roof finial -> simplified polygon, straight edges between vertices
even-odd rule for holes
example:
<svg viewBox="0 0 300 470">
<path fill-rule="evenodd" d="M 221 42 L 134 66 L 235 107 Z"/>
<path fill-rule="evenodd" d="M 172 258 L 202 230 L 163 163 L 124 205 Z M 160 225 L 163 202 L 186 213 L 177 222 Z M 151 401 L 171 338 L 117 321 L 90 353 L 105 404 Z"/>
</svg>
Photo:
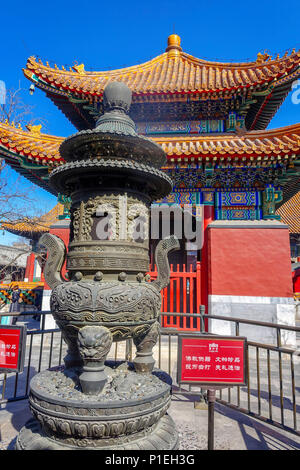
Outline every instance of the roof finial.
<svg viewBox="0 0 300 470">
<path fill-rule="evenodd" d="M 181 42 L 181 38 L 177 34 L 173 34 L 168 37 L 168 47 L 166 48 L 166 52 L 168 52 L 168 55 L 173 56 L 179 55 L 182 50 L 181 45 L 180 47 Z"/>
</svg>

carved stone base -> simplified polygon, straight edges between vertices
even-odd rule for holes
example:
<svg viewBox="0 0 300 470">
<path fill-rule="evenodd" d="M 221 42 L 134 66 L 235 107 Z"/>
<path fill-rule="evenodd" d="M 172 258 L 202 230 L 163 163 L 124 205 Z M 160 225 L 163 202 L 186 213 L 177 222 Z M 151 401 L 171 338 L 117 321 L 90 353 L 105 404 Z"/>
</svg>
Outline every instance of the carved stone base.
<svg viewBox="0 0 300 470">
<path fill-rule="evenodd" d="M 115 363 L 115 367 L 105 367 L 108 380 L 102 392 L 94 395 L 87 395 L 82 392 L 79 385 L 78 370 L 72 369 L 57 368 L 39 373 L 32 380 L 29 401 L 31 410 L 35 419 L 29 421 L 20 432 L 17 439 L 16 448 L 20 450 L 51 449 L 95 449 L 99 450 L 124 449 L 170 450 L 177 448 L 177 433 L 174 423 L 166 413 L 170 404 L 170 377 L 162 371 L 156 370 L 151 374 L 141 375 L 133 371 L 131 364 L 127 369 L 126 364 Z"/>
<path fill-rule="evenodd" d="M 47 436 L 38 421 L 33 418 L 27 422 L 25 426 L 21 430 L 17 439 L 15 449 L 18 450 L 121 450 L 176 450 L 178 447 L 178 435 L 173 420 L 166 414 L 160 421 L 152 433 L 149 433 L 134 440 L 132 436 L 130 440 L 119 445 L 114 442 L 110 445 L 101 447 L 95 446 L 95 442 L 91 440 L 81 440 L 78 445 L 72 445 L 57 441 Z"/>
</svg>

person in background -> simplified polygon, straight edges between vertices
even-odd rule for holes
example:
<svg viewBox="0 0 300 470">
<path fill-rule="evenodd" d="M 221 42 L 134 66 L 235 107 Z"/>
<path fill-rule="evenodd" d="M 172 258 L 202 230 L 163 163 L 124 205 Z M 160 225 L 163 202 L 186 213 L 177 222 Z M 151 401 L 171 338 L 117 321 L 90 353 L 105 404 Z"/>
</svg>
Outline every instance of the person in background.
<svg viewBox="0 0 300 470">
<path fill-rule="evenodd" d="M 19 285 L 14 285 L 11 297 L 10 313 L 12 313 L 16 312 L 20 313 L 21 308 L 20 301 L 20 297 L 21 291 L 18 286 Z M 12 324 L 15 325 L 17 321 L 18 315 L 16 316 L 14 316 L 12 320 Z"/>
</svg>

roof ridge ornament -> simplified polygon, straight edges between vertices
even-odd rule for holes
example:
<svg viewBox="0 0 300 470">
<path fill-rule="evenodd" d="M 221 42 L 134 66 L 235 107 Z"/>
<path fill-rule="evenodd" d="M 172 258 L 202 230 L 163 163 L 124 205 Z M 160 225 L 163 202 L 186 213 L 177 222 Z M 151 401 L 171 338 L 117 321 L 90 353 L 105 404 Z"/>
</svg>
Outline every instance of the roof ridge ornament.
<svg viewBox="0 0 300 470">
<path fill-rule="evenodd" d="M 166 52 L 168 52 L 168 56 L 170 57 L 179 56 L 182 51 L 182 49 L 180 45 L 181 43 L 181 38 L 177 34 L 173 34 L 168 36 L 168 45 L 166 49 Z"/>
<path fill-rule="evenodd" d="M 257 55 L 256 63 L 260 65 L 261 64 L 272 60 L 272 56 L 265 50 L 264 53 L 259 52 Z"/>
<path fill-rule="evenodd" d="M 84 74 L 85 70 L 84 68 L 84 64 L 82 63 L 80 64 L 74 64 L 76 65 L 72 66 L 72 69 L 76 72 L 80 74 Z"/>
<path fill-rule="evenodd" d="M 28 124 L 24 127 L 26 127 L 28 131 L 34 134 L 38 134 L 37 135 L 41 134 L 41 130 L 42 126 L 41 124 L 37 125 L 32 125 Z"/>
</svg>

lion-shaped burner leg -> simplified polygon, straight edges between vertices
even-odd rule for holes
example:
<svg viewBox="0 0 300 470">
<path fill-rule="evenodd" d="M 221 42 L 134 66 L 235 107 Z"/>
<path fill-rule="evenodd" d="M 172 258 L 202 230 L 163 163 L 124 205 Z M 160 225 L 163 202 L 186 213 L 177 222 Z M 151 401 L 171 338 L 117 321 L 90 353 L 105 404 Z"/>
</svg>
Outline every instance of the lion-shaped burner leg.
<svg viewBox="0 0 300 470">
<path fill-rule="evenodd" d="M 146 332 L 142 332 L 133 334 L 133 340 L 135 345 L 137 349 L 135 358 L 133 362 L 135 369 L 136 373 L 151 373 L 154 367 L 155 361 L 153 357 L 153 348 L 157 341 L 160 329 L 160 326 L 158 322 L 155 322 Z"/>
<path fill-rule="evenodd" d="M 83 361 L 82 371 L 79 377 L 80 382 L 83 393 L 88 394 L 99 394 L 103 389 L 107 380 L 106 374 L 104 370 L 104 363 L 111 347 L 113 338 L 109 329 L 102 326 L 96 326 L 85 326 L 79 330 L 77 342 L 80 354 Z"/>
</svg>

